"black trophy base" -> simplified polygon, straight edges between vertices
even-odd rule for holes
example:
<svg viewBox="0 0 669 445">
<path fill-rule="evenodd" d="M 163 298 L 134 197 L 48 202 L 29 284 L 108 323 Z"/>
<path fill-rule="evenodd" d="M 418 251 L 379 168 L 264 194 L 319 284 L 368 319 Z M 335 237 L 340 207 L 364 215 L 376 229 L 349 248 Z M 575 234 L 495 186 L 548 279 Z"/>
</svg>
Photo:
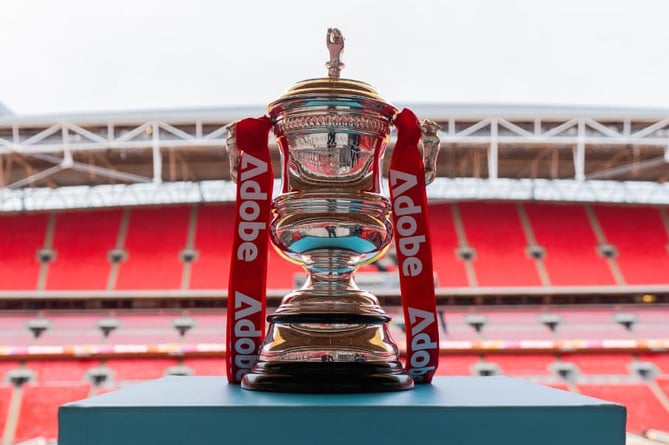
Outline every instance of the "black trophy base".
<svg viewBox="0 0 669 445">
<path fill-rule="evenodd" d="M 399 362 L 381 363 L 371 363 L 349 362 L 342 363 L 298 362 L 262 362 L 255 365 L 252 371 L 244 376 L 242 382 L 242 388 L 249 390 L 276 392 L 303 393 L 355 393 L 396 391 L 412 389 L 414 385 L 412 378 L 408 375 Z"/>
</svg>

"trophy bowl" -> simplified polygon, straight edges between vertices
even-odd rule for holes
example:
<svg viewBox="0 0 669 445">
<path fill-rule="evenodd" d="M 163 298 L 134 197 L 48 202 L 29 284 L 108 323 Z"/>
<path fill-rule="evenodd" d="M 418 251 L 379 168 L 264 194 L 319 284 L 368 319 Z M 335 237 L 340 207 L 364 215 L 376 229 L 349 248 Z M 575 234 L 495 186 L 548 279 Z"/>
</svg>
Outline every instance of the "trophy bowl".
<svg viewBox="0 0 669 445">
<path fill-rule="evenodd" d="M 305 284 L 284 297 L 275 312 L 267 317 L 269 325 L 255 364 L 240 382 L 245 389 L 285 392 L 367 392 L 411 389 L 415 382 L 399 361 L 399 350 L 389 332 L 390 319 L 375 296 L 357 287 L 352 275 L 360 265 L 372 262 L 383 255 L 393 239 L 390 200 L 381 192 L 382 162 L 397 109 L 382 99 L 372 87 L 366 83 L 338 77 L 343 66 L 339 59 L 343 46 L 343 38 L 337 29 L 330 29 L 326 38 L 331 58 L 327 65 L 330 77 L 306 80 L 295 85 L 284 96 L 268 105 L 268 116 L 282 156 L 281 191 L 272 201 L 272 219 L 268 229 L 271 242 L 278 252 L 288 260 L 302 265 L 309 275 Z M 437 127 L 429 123 L 423 125 L 424 134 L 422 146 L 427 182 L 433 178 L 439 141 L 436 137 Z M 234 124 L 229 130 L 228 149 L 231 159 L 231 176 L 236 179 L 237 155 Z"/>
</svg>

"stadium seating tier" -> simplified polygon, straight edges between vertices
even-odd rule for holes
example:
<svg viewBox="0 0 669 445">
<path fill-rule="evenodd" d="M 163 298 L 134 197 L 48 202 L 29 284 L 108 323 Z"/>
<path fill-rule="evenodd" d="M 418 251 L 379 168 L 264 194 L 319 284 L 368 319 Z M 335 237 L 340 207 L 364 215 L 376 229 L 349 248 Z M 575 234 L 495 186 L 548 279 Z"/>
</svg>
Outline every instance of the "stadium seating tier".
<svg viewBox="0 0 669 445">
<path fill-rule="evenodd" d="M 53 241 L 53 248 L 56 253 L 56 259 L 49 264 L 46 290 L 103 290 L 107 287 L 111 263 L 108 258 L 109 252 L 115 247 L 121 221 L 122 209 L 108 210 L 65 212 L 55 214 L 56 222 Z"/>
<path fill-rule="evenodd" d="M 40 437 L 45 437 L 48 441 L 58 438 L 58 422 L 57 413 L 59 405 L 86 398 L 90 392 L 90 384 L 52 385 L 42 385 L 34 386 L 29 384 L 22 387 L 22 397 L 20 413 L 14 440 L 18 442 Z"/>
<path fill-rule="evenodd" d="M 0 267 L 0 290 L 33 290 L 37 288 L 40 264 L 37 258 L 38 251 L 44 247 L 48 217 L 47 213 L 37 213 L 33 214 L 12 214 L 0 216 Z"/>
</svg>

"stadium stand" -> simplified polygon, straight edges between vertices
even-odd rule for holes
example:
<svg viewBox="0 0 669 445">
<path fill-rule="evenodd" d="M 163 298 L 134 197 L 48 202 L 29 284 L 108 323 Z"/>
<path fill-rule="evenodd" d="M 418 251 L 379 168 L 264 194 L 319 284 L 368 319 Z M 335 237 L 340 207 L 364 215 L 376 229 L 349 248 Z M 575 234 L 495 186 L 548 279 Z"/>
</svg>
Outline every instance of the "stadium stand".
<svg viewBox="0 0 669 445">
<path fill-rule="evenodd" d="M 665 396 L 669 398 L 669 373 L 665 372 L 664 374 L 668 374 L 667 375 L 659 377 L 656 380 L 659 387 L 663 392 Z M 665 359 L 669 358 L 669 357 L 665 357 Z"/>
<path fill-rule="evenodd" d="M 489 362 L 497 364 L 500 368 L 502 374 L 510 376 L 547 376 L 551 374 L 549 366 L 556 361 L 555 355 L 542 353 L 534 353 L 530 354 L 486 354 L 485 359 Z"/>
<path fill-rule="evenodd" d="M 68 385 L 39 385 L 35 386 L 28 384 L 21 388 L 22 392 L 21 407 L 14 439 L 17 443 L 38 437 L 44 437 L 52 440 L 57 438 L 58 427 L 57 418 L 57 411 L 59 406 L 65 403 L 86 398 L 90 392 L 90 384 L 75 383 Z"/>
<path fill-rule="evenodd" d="M 40 271 L 40 263 L 38 259 L 38 251 L 44 247 L 48 215 L 44 212 L 34 214 L 18 214 L 0 215 L 0 232 L 6 236 L 0 236 L 0 280 L 0 285 L 3 290 L 36 290 Z"/>
<path fill-rule="evenodd" d="M 2 436 L 5 429 L 6 423 L 9 413 L 10 403 L 13 391 L 13 387 L 5 384 L 0 383 L 0 439 L 2 439 Z"/>
<path fill-rule="evenodd" d="M 590 376 L 597 375 L 630 375 L 630 365 L 634 360 L 633 355 L 628 353 L 599 353 L 595 354 L 573 353 L 561 354 L 562 361 L 573 363 L 578 369 L 580 373 Z"/>
<path fill-rule="evenodd" d="M 183 365 L 193 370 L 194 375 L 209 376 L 218 376 L 225 375 L 226 370 L 225 365 L 225 361 L 222 357 L 201 358 L 194 357 L 185 359 Z"/>
<path fill-rule="evenodd" d="M 623 403 L 629 408 L 628 432 L 641 433 L 647 428 L 669 429 L 669 265 L 666 204 L 611 204 L 629 197 L 618 181 L 604 181 L 613 190 L 600 203 L 598 194 L 560 195 L 565 189 L 542 189 L 542 180 L 552 184 L 576 176 L 570 187 L 600 190 L 586 178 L 600 169 L 618 179 L 666 182 L 666 163 L 653 161 L 663 157 L 666 143 L 667 120 L 604 122 L 579 118 L 550 120 L 544 117 L 512 123 L 493 116 L 477 123 L 470 117 L 443 121 L 442 133 L 462 142 L 446 142 L 447 153 L 439 167 L 441 185 L 430 204 L 435 274 L 438 286 L 441 350 L 439 375 L 480 375 L 497 373 Z M 63 135 L 68 135 L 78 163 L 89 146 L 95 146 L 95 168 L 88 174 L 63 170 L 49 184 L 38 178 L 24 190 L 2 189 L 0 231 L 0 434 L 10 435 L 11 444 L 39 437 L 56 439 L 56 408 L 60 404 L 173 373 L 225 374 L 226 296 L 234 216 L 228 188 L 219 185 L 213 199 L 206 183 L 229 179 L 222 145 L 226 132 L 219 116 L 204 114 L 204 120 L 164 122 L 152 115 L 147 122 L 51 123 L 0 122 L 0 141 L 20 150 L 40 151 L 42 142 L 50 153 Z M 122 188 L 109 208 L 81 209 L 82 203 L 55 209 L 57 199 L 38 201 L 32 190 L 57 194 L 69 185 L 91 186 L 89 203 L 98 206 L 108 201 L 96 199 L 96 186 Z M 267 285 L 272 304 L 304 274 L 301 268 L 284 260 L 271 249 Z M 594 134 L 584 154 L 587 160 L 580 177 L 566 151 L 535 139 L 572 138 L 583 129 L 583 140 Z M 378 293 L 393 320 L 389 329 L 401 348 L 405 345 L 397 288 L 392 287 Z M 532 195 L 487 194 L 480 175 L 489 174 L 494 191 L 513 178 L 532 181 Z M 487 168 L 499 168 L 497 172 L 478 171 L 483 140 L 493 134 L 514 139 L 511 144 L 498 141 L 499 165 L 488 160 Z M 12 165 L 3 154 L 5 178 L 20 179 L 45 167 L 28 156 Z M 638 178 L 624 158 L 637 131 L 639 160 L 648 161 Z M 624 133 L 624 148 L 596 151 L 596 141 Z M 133 188 L 138 174 L 157 197 L 147 200 L 135 199 Z M 466 135 L 476 136 L 475 146 L 465 144 Z M 364 269 L 373 275 L 381 269 L 372 264 Z M 451 194 L 464 179 L 460 197 Z M 121 146 L 129 158 L 119 162 Z M 168 188 L 181 177 L 180 189 Z M 198 195 L 180 195 L 178 190 Z"/>
<path fill-rule="evenodd" d="M 537 311 L 521 309 L 513 310 L 484 310 L 477 310 L 475 313 L 485 318 L 485 325 L 481 332 L 483 338 L 489 338 L 497 340 L 525 340 L 529 339 L 538 340 L 546 340 L 552 338 L 551 331 L 539 321 Z"/>
<path fill-rule="evenodd" d="M 227 289 L 229 254 L 233 222 L 230 205 L 201 205 L 196 207 L 196 227 L 190 229 L 192 206 L 177 206 L 135 209 L 130 212 L 125 242 L 118 247 L 123 210 L 76 211 L 53 214 L 10 215 L 0 217 L 0 229 L 12 233 L 26 226 L 31 230 L 20 230 L 21 238 L 7 237 L 0 240 L 2 251 L 0 273 L 19 270 L 0 281 L 0 290 L 26 290 L 38 288 L 41 268 L 46 290 L 103 290 L 109 287 L 117 290 L 180 289 L 185 285 L 192 289 Z M 512 203 L 465 202 L 456 205 L 463 232 L 459 236 L 452 210 L 454 204 L 438 203 L 431 206 L 430 215 L 437 230 L 433 230 L 435 269 L 440 287 L 503 286 L 537 287 L 542 285 L 535 260 L 527 253 L 529 243 L 518 215 L 517 205 Z M 581 205 L 524 204 L 528 217 L 529 227 L 545 254 L 541 259 L 546 268 L 547 279 L 552 286 L 594 285 L 612 285 L 616 282 L 606 258 L 597 253 L 598 242 L 584 209 Z M 617 253 L 616 259 L 626 284 L 656 284 L 665 282 L 664 271 L 669 269 L 669 257 L 666 253 L 667 238 L 657 209 L 598 206 L 594 208 L 607 240 Z M 269 260 L 268 289 L 289 289 L 294 287 L 295 275 L 304 273 L 300 267 L 283 259 L 272 248 Z M 109 278 L 114 266 L 109 254 L 115 249 L 125 253 L 119 261 L 116 279 Z M 45 249 L 54 255 L 42 267 L 37 259 L 38 252 Z M 627 229 L 638 212 L 639 216 L 632 238 Z M 49 241 L 47 226 L 50 217 L 54 219 L 54 231 Z M 469 261 L 462 258 L 462 247 L 469 248 L 472 256 Z"/>
<path fill-rule="evenodd" d="M 530 379 L 559 389 L 576 391 L 625 404 L 630 410 L 629 431 L 639 433 L 650 427 L 660 428 L 669 412 L 649 385 L 655 381 L 660 391 L 669 392 L 669 382 L 665 368 L 669 360 L 668 352 L 635 352 L 606 349 L 602 342 L 613 329 L 630 334 L 613 319 L 620 309 L 597 306 L 585 308 L 544 307 L 515 309 L 483 308 L 469 309 L 445 308 L 443 312 L 446 323 L 441 325 L 440 334 L 444 341 L 438 375 L 476 375 L 490 373 Z M 56 337 L 63 344 L 81 344 L 88 336 L 65 336 L 63 332 L 89 332 L 97 339 L 92 345 L 104 349 L 87 349 L 88 353 L 99 357 L 76 357 L 66 348 L 49 358 L 27 355 L 22 366 L 18 360 L 0 361 L 0 371 L 6 378 L 0 388 L 0 397 L 12 397 L 7 374 L 21 366 L 33 372 L 34 380 L 21 386 L 22 406 L 16 432 L 16 441 L 38 436 L 55 437 L 56 424 L 46 422 L 39 430 L 31 426 L 36 416 L 54 414 L 57 404 L 162 376 L 170 372 L 187 372 L 196 375 L 223 375 L 226 369 L 221 352 L 193 353 L 195 345 L 219 345 L 225 341 L 225 309 L 205 310 L 162 309 L 158 311 L 136 310 L 90 311 L 84 314 L 69 311 L 44 311 L 17 314 L 14 318 L 5 313 L 1 319 L 30 338 L 24 323 L 38 316 L 52 323 L 41 341 Z M 560 337 L 552 337 L 548 328 L 541 323 L 541 314 L 560 314 L 563 322 L 559 327 L 560 334 L 570 338 L 569 331 L 584 332 L 581 328 L 592 324 L 608 326 L 611 330 L 595 330 L 602 335 L 561 346 Z M 638 325 L 659 322 L 669 316 L 669 307 L 625 306 L 626 313 L 638 315 Z M 659 374 L 646 383 L 630 369 L 630 364 L 638 361 L 656 364 Z M 106 340 L 97 326 L 99 320 L 118 319 L 118 326 Z M 561 377 L 554 368 L 555 363 L 569 363 L 575 366 L 577 375 Z M 95 369 L 108 370 L 110 378 L 93 387 L 88 381 Z M 181 338 L 175 327 L 175 319 L 193 319 L 193 325 Z M 485 323 L 480 336 L 469 322 L 472 314 L 484 317 Z M 629 338 L 642 345 L 645 340 L 632 331 Z M 392 316 L 397 318 L 399 308 L 390 307 Z M 548 350 L 531 349 L 546 347 L 546 341 L 553 346 Z M 459 330 L 470 334 L 456 339 Z M 534 334 L 541 331 L 547 334 L 538 339 Z M 26 342 L 26 347 L 34 347 L 34 342 Z M 175 351 L 183 351 L 176 356 L 168 356 Z M 395 334 L 402 343 L 401 332 Z M 0 413 L 5 423 L 8 416 Z M 530 346 L 523 350 L 523 341 Z M 519 335 L 507 335 L 514 330 Z"/>
<path fill-rule="evenodd" d="M 644 353 L 638 354 L 639 361 L 644 361 L 654 363 L 658 369 L 659 373 L 669 376 L 669 353 L 665 352 L 658 352 L 654 353 Z M 669 395 L 669 392 L 666 394 Z"/>
<path fill-rule="evenodd" d="M 232 233 L 234 225 L 233 207 L 230 203 L 226 205 L 214 205 L 200 206 L 199 210 L 195 244 L 198 253 L 197 258 L 192 264 L 190 287 L 194 289 L 226 289 L 228 285 L 229 269 L 232 241 Z"/>
<path fill-rule="evenodd" d="M 657 397 L 645 383 L 618 383 L 616 384 L 579 384 L 577 387 L 579 392 L 585 395 L 615 402 L 632 408 L 628 410 L 627 427 L 627 431 L 635 433 L 641 433 L 650 428 L 664 430 L 669 424 L 669 412 L 662 404 Z"/>
<path fill-rule="evenodd" d="M 609 206 L 596 206 L 594 208 L 607 239 L 617 250 L 616 260 L 620 267 L 626 284 L 661 284 L 669 282 L 669 263 L 667 230 L 663 225 L 660 213 L 656 208 Z M 630 237 L 630 232 L 635 232 L 634 236 Z"/>
<path fill-rule="evenodd" d="M 118 382 L 126 382 L 139 381 L 158 378 L 164 376 L 168 368 L 179 364 L 177 359 L 155 358 L 143 358 L 141 359 L 128 360 L 120 359 L 109 359 L 104 362 L 104 366 L 112 370 L 114 380 Z"/>
<path fill-rule="evenodd" d="M 85 382 L 86 372 L 91 368 L 98 366 L 99 360 L 89 359 L 72 359 L 67 360 L 61 359 L 52 360 L 38 359 L 32 359 L 25 364 L 25 367 L 33 371 L 35 376 L 36 382 L 40 384 L 49 384 Z"/>
<path fill-rule="evenodd" d="M 56 226 L 53 236 L 53 248 L 56 253 L 55 259 L 49 263 L 46 290 L 103 290 L 107 288 L 111 263 L 108 258 L 111 250 L 115 247 L 121 221 L 122 211 L 116 208 L 115 210 L 66 212 L 56 214 Z"/>
<path fill-rule="evenodd" d="M 514 204 L 463 202 L 457 204 L 469 244 L 475 251 L 473 264 L 479 286 L 539 286 L 541 282 L 532 258 L 526 254 L 527 242 Z"/>
<path fill-rule="evenodd" d="M 597 241 L 585 211 L 581 205 L 536 204 L 525 204 L 526 210 L 538 242 L 547 252 L 544 259 L 551 285 L 614 285 L 615 281 L 604 259 L 597 254 Z"/>
<path fill-rule="evenodd" d="M 440 356 L 438 375 L 450 376 L 448 375 L 456 376 L 473 375 L 473 368 L 475 364 L 480 362 L 480 358 L 476 355 L 470 354 L 451 354 Z"/>
<path fill-rule="evenodd" d="M 119 265 L 118 279 L 114 288 L 139 290 L 152 289 L 182 289 L 183 263 L 179 256 L 186 245 L 188 237 L 191 208 L 184 206 L 174 207 L 138 208 L 130 211 L 130 221 L 124 247 L 128 255 L 127 259 Z"/>
<path fill-rule="evenodd" d="M 457 234 L 451 210 L 451 204 L 447 203 L 436 203 L 430 206 L 429 213 L 431 228 L 433 258 L 434 268 L 438 278 L 438 285 L 442 287 L 461 287 L 470 286 L 465 268 L 465 261 L 457 256 L 456 252 L 460 245 Z"/>
</svg>

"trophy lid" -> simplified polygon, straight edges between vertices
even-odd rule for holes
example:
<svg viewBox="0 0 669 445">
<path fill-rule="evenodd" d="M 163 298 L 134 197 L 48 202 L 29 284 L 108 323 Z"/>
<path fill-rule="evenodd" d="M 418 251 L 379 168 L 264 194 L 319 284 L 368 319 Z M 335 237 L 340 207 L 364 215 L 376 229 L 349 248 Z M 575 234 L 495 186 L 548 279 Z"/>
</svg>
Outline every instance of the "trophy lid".
<svg viewBox="0 0 669 445">
<path fill-rule="evenodd" d="M 329 28 L 326 37 L 326 42 L 331 59 L 325 64 L 328 69 L 328 77 L 309 79 L 298 82 L 277 100 L 268 105 L 270 112 L 280 105 L 317 97 L 332 98 L 353 99 L 366 102 L 371 101 L 376 103 L 384 108 L 389 107 L 394 110 L 393 106 L 385 101 L 371 85 L 357 80 L 340 78 L 341 69 L 345 66 L 341 61 L 341 54 L 344 48 L 344 39 L 339 29 L 335 28 Z"/>
<path fill-rule="evenodd" d="M 282 102 L 288 99 L 302 97 L 306 95 L 352 95 L 362 98 L 385 102 L 385 101 L 372 86 L 360 81 L 349 79 L 316 78 L 306 80 L 299 82 L 293 86 L 278 100 L 274 103 Z"/>
</svg>

